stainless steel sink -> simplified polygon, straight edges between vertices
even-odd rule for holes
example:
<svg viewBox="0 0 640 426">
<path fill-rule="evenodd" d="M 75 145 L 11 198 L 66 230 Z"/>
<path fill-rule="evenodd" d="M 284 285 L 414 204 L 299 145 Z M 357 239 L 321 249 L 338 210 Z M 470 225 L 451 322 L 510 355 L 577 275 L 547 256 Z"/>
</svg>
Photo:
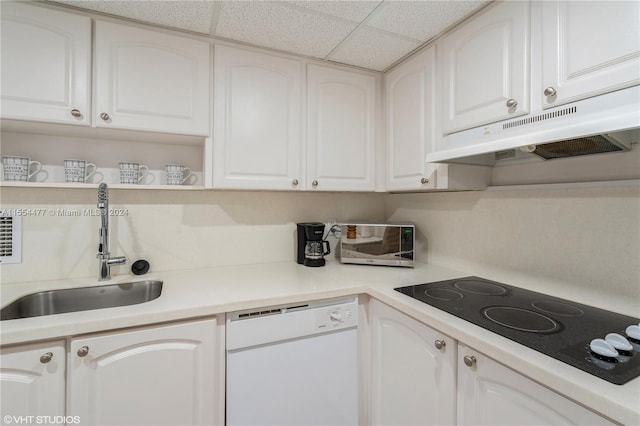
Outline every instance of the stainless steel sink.
<svg viewBox="0 0 640 426">
<path fill-rule="evenodd" d="M 162 293 L 163 282 L 154 280 L 77 288 L 46 291 L 30 294 L 19 298 L 0 310 L 0 320 L 7 320 L 56 314 L 138 304 L 148 302 L 158 298 Z"/>
</svg>

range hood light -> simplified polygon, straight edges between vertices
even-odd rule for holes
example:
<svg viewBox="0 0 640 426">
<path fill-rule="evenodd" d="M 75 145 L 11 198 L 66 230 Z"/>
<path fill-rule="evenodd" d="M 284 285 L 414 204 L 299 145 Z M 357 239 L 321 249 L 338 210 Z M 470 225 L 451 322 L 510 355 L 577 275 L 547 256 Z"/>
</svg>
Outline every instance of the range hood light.
<svg viewBox="0 0 640 426">
<path fill-rule="evenodd" d="M 533 144 L 529 145 L 528 145 L 520 147 L 521 152 L 532 153 L 536 150 L 537 146 Z"/>
</svg>

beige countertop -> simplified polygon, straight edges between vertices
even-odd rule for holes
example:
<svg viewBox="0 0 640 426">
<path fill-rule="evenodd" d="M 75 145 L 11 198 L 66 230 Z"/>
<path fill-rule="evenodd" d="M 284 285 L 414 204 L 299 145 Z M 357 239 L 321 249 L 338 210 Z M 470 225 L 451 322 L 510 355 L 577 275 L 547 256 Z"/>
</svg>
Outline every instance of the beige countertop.
<svg viewBox="0 0 640 426">
<path fill-rule="evenodd" d="M 605 415 L 617 422 L 630 425 L 640 425 L 640 377 L 622 386 L 615 385 L 435 308 L 394 291 L 394 287 L 448 279 L 471 275 L 430 265 L 419 264 L 414 268 L 381 267 L 339 264 L 331 262 L 324 268 L 308 268 L 293 262 L 283 262 L 179 271 L 151 273 L 144 276 L 116 276 L 108 284 L 157 278 L 164 282 L 162 294 L 158 299 L 144 304 L 5 321 L 0 322 L 0 344 L 6 345 L 74 336 L 89 333 L 212 315 L 239 310 L 296 302 L 358 294 L 367 294 L 436 329 L 579 403 Z M 28 283 L 2 284 L 0 296 L 0 305 L 4 306 L 23 295 L 44 290 L 106 284 L 93 279 L 86 280 L 46 281 Z"/>
</svg>

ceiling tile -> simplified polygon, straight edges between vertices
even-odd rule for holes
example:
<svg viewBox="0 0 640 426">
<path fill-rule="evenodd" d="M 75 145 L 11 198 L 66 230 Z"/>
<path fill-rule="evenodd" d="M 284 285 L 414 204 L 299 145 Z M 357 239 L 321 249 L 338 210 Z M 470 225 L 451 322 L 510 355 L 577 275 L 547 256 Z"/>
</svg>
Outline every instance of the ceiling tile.
<svg viewBox="0 0 640 426">
<path fill-rule="evenodd" d="M 366 24 L 373 27 L 422 41 L 426 41 L 437 35 L 447 28 L 486 4 L 490 0 L 464 1 L 450 1 L 385 1 L 382 6 L 377 9 L 367 21 Z"/>
<path fill-rule="evenodd" d="M 359 23 L 363 21 L 378 5 L 382 3 L 382 0 L 378 0 L 370 1 L 366 0 L 348 1 L 324 0 L 315 0 L 309 1 L 299 0 L 286 0 L 287 4 L 301 7 L 313 10 L 325 14 Z"/>
<path fill-rule="evenodd" d="M 330 55 L 327 59 L 339 62 L 371 69 L 381 71 L 400 59 L 413 50 L 419 47 L 421 43 L 402 37 L 396 37 L 391 34 L 379 31 L 366 26 L 362 26 L 356 30 L 353 34 Z"/>
<path fill-rule="evenodd" d="M 214 2 L 209 0 L 173 1 L 175 0 L 161 1 L 152 1 L 94 0 L 55 0 L 55 2 L 136 20 L 149 23 L 201 33 L 208 34 L 210 30 Z"/>
<path fill-rule="evenodd" d="M 214 35 L 265 47 L 316 57 L 323 58 L 358 25 L 341 20 L 335 20 L 311 11 L 306 12 L 298 8 L 288 7 L 285 3 L 266 1 L 262 2 L 254 1 L 226 1 L 222 2 Z"/>
</svg>

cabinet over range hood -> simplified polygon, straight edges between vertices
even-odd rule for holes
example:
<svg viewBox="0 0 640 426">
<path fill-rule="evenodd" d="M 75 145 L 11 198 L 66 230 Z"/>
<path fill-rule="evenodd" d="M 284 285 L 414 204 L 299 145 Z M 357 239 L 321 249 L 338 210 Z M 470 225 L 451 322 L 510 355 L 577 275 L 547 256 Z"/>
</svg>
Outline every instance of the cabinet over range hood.
<svg viewBox="0 0 640 426">
<path fill-rule="evenodd" d="M 451 134 L 446 137 L 446 147 L 427 155 L 426 162 L 493 165 L 497 161 L 534 156 L 545 160 L 617 151 L 630 151 L 632 143 L 640 142 L 640 85 L 552 108 L 536 111 L 521 117 L 489 124 Z"/>
</svg>

